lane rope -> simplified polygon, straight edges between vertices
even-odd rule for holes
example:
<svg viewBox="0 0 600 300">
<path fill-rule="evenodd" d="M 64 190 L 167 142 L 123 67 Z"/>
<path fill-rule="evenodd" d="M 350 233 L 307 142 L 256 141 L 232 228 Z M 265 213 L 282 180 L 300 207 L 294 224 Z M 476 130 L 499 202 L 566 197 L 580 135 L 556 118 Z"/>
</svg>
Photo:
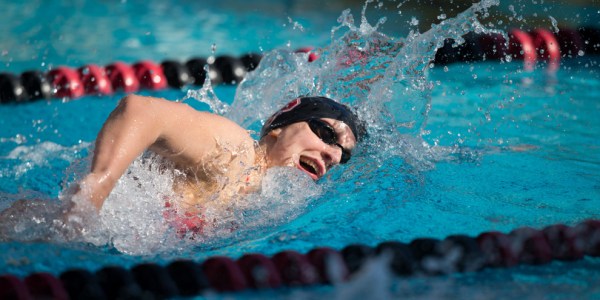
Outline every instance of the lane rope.
<svg viewBox="0 0 600 300">
<path fill-rule="evenodd" d="M 256 53 L 250 53 L 237 57 L 226 55 L 206 58 L 195 57 L 183 62 L 171 59 L 158 63 L 146 60 L 133 63 L 116 62 L 103 66 L 90 64 L 75 68 L 60 66 L 46 72 L 34 70 L 25 72 L 19 75 L 8 73 L 0 73 L 0 103 L 22 103 L 42 99 L 74 99 L 89 95 L 99 96 L 112 94 L 116 92 L 133 93 L 141 89 L 156 90 L 171 88 L 180 89 L 189 85 L 201 86 L 209 75 L 212 84 L 238 84 L 248 72 L 254 70 L 263 56 Z M 508 40 L 501 34 L 478 34 L 470 33 L 464 36 L 466 42 L 456 47 L 453 39 L 447 39 L 442 47 L 436 52 L 434 63 L 443 65 L 458 62 L 473 62 L 491 59 L 498 60 L 514 59 L 523 61 L 525 70 L 531 71 L 541 62 L 546 62 L 546 69 L 551 72 L 558 70 L 561 58 L 569 58 L 589 54 L 600 54 L 600 29 L 589 27 L 576 29 L 560 28 L 557 33 L 540 28 L 528 32 L 518 29 L 509 30 Z M 320 58 L 312 48 L 307 47 L 296 50 L 307 54 L 309 63 Z M 204 69 L 208 65 L 208 72 Z"/>
<path fill-rule="evenodd" d="M 338 251 L 328 247 L 317 247 L 305 253 L 289 250 L 281 251 L 270 257 L 256 253 L 245 254 L 236 260 L 223 256 L 213 256 L 201 262 L 189 260 L 175 260 L 164 266 L 153 263 L 141 263 L 129 269 L 117 266 L 106 266 L 95 272 L 82 269 L 70 269 L 56 276 L 46 272 L 33 273 L 22 279 L 10 274 L 0 275 L 0 299 L 25 299 L 40 298 L 63 299 L 98 299 L 137 298 L 150 295 L 160 298 L 197 295 L 207 292 L 235 292 L 247 290 L 271 289 L 332 284 L 351 280 L 369 260 L 383 255 L 387 258 L 390 271 L 398 277 L 419 276 L 434 276 L 458 272 L 475 272 L 488 268 L 507 268 L 519 265 L 536 265 L 547 264 L 554 260 L 573 261 L 582 259 L 586 256 L 600 257 L 600 220 L 587 220 L 571 227 L 563 224 L 550 225 L 540 230 L 529 227 L 518 228 L 508 233 L 493 231 L 481 233 L 477 236 L 452 235 L 442 239 L 418 238 L 408 243 L 393 241 L 384 242 L 373 247 L 360 244 L 349 245 Z"/>
</svg>

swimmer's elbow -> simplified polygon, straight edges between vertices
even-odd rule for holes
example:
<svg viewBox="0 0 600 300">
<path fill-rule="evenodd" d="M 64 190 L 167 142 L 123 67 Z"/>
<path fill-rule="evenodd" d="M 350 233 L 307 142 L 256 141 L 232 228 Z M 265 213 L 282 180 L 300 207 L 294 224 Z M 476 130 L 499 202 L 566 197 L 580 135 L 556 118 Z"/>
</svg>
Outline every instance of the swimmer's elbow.
<svg viewBox="0 0 600 300">
<path fill-rule="evenodd" d="M 115 111 L 121 114 L 128 115 L 139 115 L 145 112 L 147 112 L 149 107 L 152 102 L 151 98 L 137 95 L 128 95 L 121 99 Z"/>
<path fill-rule="evenodd" d="M 163 99 L 153 97 L 149 97 L 137 95 L 126 95 L 119 103 L 117 109 L 126 119 L 137 123 L 136 125 L 144 124 L 153 127 L 157 127 L 160 129 L 168 125 L 174 121 L 173 115 L 174 116 L 181 112 L 181 103 L 178 103 Z M 186 109 L 189 106 L 185 105 Z"/>
</svg>

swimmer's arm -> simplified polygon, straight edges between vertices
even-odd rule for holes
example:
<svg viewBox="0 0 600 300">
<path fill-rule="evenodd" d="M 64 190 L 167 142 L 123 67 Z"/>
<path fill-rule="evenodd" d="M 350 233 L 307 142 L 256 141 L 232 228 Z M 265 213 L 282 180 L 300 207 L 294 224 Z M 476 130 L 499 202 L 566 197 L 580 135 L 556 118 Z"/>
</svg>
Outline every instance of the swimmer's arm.
<svg viewBox="0 0 600 300">
<path fill-rule="evenodd" d="M 213 114 L 197 111 L 185 104 L 154 98 L 131 95 L 122 99 L 117 108 L 111 113 L 97 137 L 95 151 L 90 174 L 82 180 L 78 194 L 86 198 L 99 210 L 119 179 L 133 161 L 147 149 L 151 150 L 173 161 L 179 165 L 192 167 L 202 163 L 203 156 L 217 149 L 217 140 L 239 145 L 246 144 L 252 145 L 252 139 L 246 131 L 238 125 L 227 119 Z"/>
</svg>

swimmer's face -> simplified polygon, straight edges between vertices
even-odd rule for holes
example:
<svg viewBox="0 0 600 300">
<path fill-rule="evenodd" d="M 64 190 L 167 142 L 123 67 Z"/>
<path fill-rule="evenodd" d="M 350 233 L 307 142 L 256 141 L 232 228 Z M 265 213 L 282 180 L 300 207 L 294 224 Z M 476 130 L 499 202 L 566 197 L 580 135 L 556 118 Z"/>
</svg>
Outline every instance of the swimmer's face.
<svg viewBox="0 0 600 300">
<path fill-rule="evenodd" d="M 332 167 L 349 159 L 350 151 L 356 146 L 356 140 L 354 135 L 350 128 L 343 122 L 333 119 L 325 118 L 308 121 L 304 121 L 291 124 L 285 127 L 272 130 L 268 135 L 274 138 L 274 142 L 267 153 L 270 166 L 288 166 L 295 167 L 306 173 L 315 180 L 321 178 Z"/>
</svg>

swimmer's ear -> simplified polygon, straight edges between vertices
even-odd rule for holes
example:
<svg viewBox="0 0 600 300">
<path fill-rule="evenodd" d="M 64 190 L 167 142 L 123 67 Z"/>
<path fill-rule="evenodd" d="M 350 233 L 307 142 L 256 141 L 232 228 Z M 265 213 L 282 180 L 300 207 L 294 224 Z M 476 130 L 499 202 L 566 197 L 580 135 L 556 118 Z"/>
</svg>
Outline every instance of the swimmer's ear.
<svg viewBox="0 0 600 300">
<path fill-rule="evenodd" d="M 269 131 L 268 135 L 272 137 L 277 138 L 281 132 L 282 130 L 282 128 L 278 128 L 274 129 L 270 131 Z"/>
</svg>

